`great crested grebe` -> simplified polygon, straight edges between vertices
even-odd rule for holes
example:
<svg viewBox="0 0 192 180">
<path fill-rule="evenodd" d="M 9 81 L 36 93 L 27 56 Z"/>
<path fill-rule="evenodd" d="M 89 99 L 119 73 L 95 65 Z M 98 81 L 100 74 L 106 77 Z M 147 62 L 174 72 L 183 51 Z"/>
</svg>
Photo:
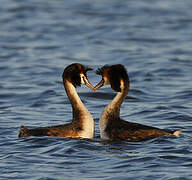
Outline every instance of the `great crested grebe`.
<svg viewBox="0 0 192 180">
<path fill-rule="evenodd" d="M 128 93 L 129 89 L 129 78 L 126 70 L 123 65 L 119 64 L 108 66 L 106 65 L 96 71 L 97 74 L 102 76 L 102 80 L 95 86 L 95 90 L 96 90 L 105 85 L 106 85 L 110 84 L 112 89 L 117 92 L 117 94 L 114 98 L 105 108 L 100 117 L 99 121 L 100 135 L 102 139 L 107 140 L 118 140 L 137 141 L 141 141 L 150 139 L 155 138 L 161 136 L 179 136 L 181 130 L 177 130 L 173 132 L 169 132 L 162 130 L 158 128 L 148 126 L 136 123 L 129 122 L 124 120 L 120 118 L 120 107 Z"/>
<path fill-rule="evenodd" d="M 87 71 L 91 70 L 93 69 L 89 68 L 77 63 L 74 63 L 65 68 L 65 69 L 62 76 L 65 89 L 67 95 L 70 101 L 72 106 L 73 116 L 72 122 L 67 124 L 55 126 L 46 127 L 42 127 L 31 129 L 26 128 L 25 126 L 21 126 L 21 131 L 20 129 L 19 137 L 38 136 L 53 136 L 60 137 L 81 138 L 93 138 L 94 136 L 94 121 L 91 115 L 87 109 L 82 102 L 76 91 L 76 86 L 80 86 L 82 84 L 86 85 L 88 87 L 92 90 L 94 91 L 94 87 L 90 84 L 87 78 Z"/>
</svg>

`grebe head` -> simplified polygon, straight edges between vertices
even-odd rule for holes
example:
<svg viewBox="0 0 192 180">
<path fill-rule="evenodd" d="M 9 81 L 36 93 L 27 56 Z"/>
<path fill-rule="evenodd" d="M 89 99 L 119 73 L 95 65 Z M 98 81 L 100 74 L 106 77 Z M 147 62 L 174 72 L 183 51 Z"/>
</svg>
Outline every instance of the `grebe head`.
<svg viewBox="0 0 192 180">
<path fill-rule="evenodd" d="M 129 87 L 129 78 L 126 70 L 123 65 L 119 64 L 115 64 L 117 65 L 112 65 L 110 66 L 106 65 L 101 68 L 100 68 L 96 71 L 96 75 L 97 74 L 102 76 L 102 80 L 95 86 L 95 91 L 105 85 L 106 85 L 110 84 L 112 89 L 115 91 L 120 92 L 124 89 L 127 84 Z"/>
<path fill-rule="evenodd" d="M 85 85 L 92 90 L 95 91 L 94 87 L 92 85 L 87 78 L 87 71 L 91 70 L 93 69 L 86 66 L 82 66 L 84 65 L 77 63 L 73 63 L 75 64 L 72 64 L 66 67 L 64 71 L 62 76 L 63 78 L 63 82 L 67 81 L 66 80 L 72 83 L 74 87 L 81 86 L 81 84 L 84 84 Z"/>
</svg>

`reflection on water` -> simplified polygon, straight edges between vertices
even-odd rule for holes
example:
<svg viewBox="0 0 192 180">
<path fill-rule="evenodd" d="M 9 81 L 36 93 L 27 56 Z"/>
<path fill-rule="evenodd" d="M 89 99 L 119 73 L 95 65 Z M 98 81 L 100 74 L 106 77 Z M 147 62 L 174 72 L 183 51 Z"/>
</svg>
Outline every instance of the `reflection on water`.
<svg viewBox="0 0 192 180">
<path fill-rule="evenodd" d="M 67 1 L 35 0 L 20 1 L 14 0 L 3 0 L 0 9 L 0 122 L 0 179 L 118 179 L 191 179 L 192 175 L 191 170 L 192 164 L 191 151 L 191 111 L 192 103 L 191 88 L 192 76 L 191 45 L 192 39 L 191 32 L 192 26 L 191 1 L 187 0 L 179 1 L 153 1 L 146 0 L 126 1 L 106 0 L 93 2 L 88 0 L 65 2 Z M 85 87 L 78 88 L 78 92 L 85 105 L 93 115 L 95 122 L 95 138 L 91 140 L 83 140 L 49 137 L 42 137 L 18 138 L 20 124 L 30 127 L 34 127 L 63 124 L 71 121 L 72 116 L 70 103 L 64 91 L 61 76 L 65 67 L 75 61 L 92 67 L 94 71 L 88 73 L 88 77 L 94 85 L 100 81 L 100 77 L 94 73 L 96 69 L 106 64 L 122 63 L 127 69 L 130 77 L 131 89 L 121 108 L 121 116 L 127 120 L 166 129 L 175 129 L 179 128 L 183 130 L 180 138 L 169 138 L 163 137 L 147 141 L 135 143 L 125 142 L 108 142 L 100 140 L 98 124 L 99 117 L 104 108 L 116 94 L 109 87 L 105 87 L 96 92 L 92 92 Z"/>
</svg>

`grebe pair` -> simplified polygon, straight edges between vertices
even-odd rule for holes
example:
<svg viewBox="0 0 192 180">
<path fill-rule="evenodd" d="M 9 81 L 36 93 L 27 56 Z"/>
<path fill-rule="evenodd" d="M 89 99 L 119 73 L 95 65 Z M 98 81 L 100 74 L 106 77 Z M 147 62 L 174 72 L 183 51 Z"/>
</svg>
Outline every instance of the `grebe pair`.
<svg viewBox="0 0 192 180">
<path fill-rule="evenodd" d="M 83 138 L 94 138 L 94 121 L 91 115 L 83 104 L 78 95 L 75 88 L 79 85 L 84 84 L 92 90 L 95 91 L 102 87 L 102 86 L 110 84 L 112 89 L 118 92 L 114 99 L 107 105 L 100 117 L 99 122 L 99 126 L 101 139 L 108 140 L 116 140 L 137 141 L 141 141 L 150 139 L 155 138 L 161 136 L 179 136 L 181 130 L 177 130 L 173 132 L 168 132 L 157 128 L 144 125 L 136 123 L 125 121 L 120 118 L 120 107 L 128 93 L 129 89 L 129 78 L 126 70 L 123 65 L 119 64 L 110 66 L 105 66 L 97 70 L 97 74 L 102 76 L 102 80 L 94 87 L 90 84 L 87 78 L 87 71 L 92 69 L 76 63 L 68 66 L 64 71 L 63 76 L 63 83 L 67 94 L 70 101 L 72 105 L 73 115 L 73 119 L 71 123 L 64 125 L 31 129 L 21 126 L 19 137 L 36 136 L 56 136 L 60 137 Z"/>
</svg>

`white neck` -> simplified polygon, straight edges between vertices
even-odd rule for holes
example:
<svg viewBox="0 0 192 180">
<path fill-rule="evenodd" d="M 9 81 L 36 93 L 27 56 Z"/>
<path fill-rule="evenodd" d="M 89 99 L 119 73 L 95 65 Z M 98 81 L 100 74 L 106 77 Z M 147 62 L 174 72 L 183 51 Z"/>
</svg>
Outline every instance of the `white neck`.
<svg viewBox="0 0 192 180">
<path fill-rule="evenodd" d="M 87 109 L 84 105 L 77 93 L 76 89 L 71 82 L 70 82 L 66 80 L 64 83 L 64 86 L 67 94 L 72 106 L 73 112 L 73 121 L 79 121 L 81 125 L 81 122 L 83 127 L 82 126 L 83 131 L 82 131 L 80 136 L 83 138 L 93 138 L 94 134 L 94 121 L 91 115 Z"/>
<path fill-rule="evenodd" d="M 120 107 L 124 100 L 127 95 L 129 88 L 129 86 L 125 86 L 122 92 L 118 92 L 116 96 L 114 98 L 105 108 L 100 117 L 99 121 L 100 135 L 102 139 L 108 139 L 107 134 L 106 136 L 105 130 L 110 120 L 115 119 L 120 117 Z M 120 82 L 123 83 L 124 86 L 124 82 Z"/>
</svg>

